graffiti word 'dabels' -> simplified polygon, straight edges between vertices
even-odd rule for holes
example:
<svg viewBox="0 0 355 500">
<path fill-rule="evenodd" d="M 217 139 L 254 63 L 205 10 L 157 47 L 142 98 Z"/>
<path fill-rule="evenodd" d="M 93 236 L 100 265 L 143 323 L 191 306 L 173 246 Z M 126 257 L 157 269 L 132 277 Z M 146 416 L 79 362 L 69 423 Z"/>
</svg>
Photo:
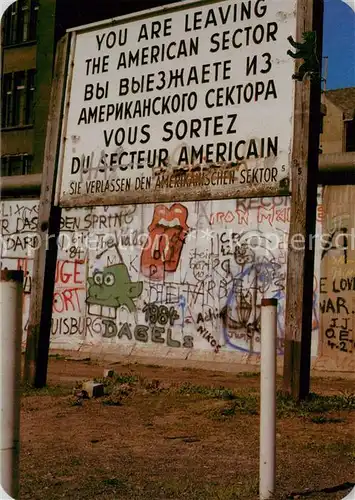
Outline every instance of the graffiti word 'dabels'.
<svg viewBox="0 0 355 500">
<path fill-rule="evenodd" d="M 126 322 L 122 325 L 117 326 L 115 322 L 109 319 L 103 319 L 102 323 L 106 329 L 103 334 L 103 338 L 112 338 L 117 336 L 120 340 L 125 337 L 129 340 L 135 339 L 137 341 L 147 343 L 151 340 L 153 343 L 162 344 L 166 343 L 168 347 L 172 347 L 177 348 L 181 347 L 188 348 L 193 348 L 193 337 L 188 335 L 183 336 L 182 343 L 178 340 L 173 338 L 172 329 L 158 326 L 136 325 L 133 329 L 133 335 L 132 332 L 132 325 Z"/>
</svg>

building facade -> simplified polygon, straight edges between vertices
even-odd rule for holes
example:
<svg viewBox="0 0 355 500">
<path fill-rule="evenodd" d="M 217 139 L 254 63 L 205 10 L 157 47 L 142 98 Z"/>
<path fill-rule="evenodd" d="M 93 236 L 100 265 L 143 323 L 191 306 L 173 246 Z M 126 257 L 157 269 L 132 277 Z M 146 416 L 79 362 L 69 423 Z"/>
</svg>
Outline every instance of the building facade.
<svg viewBox="0 0 355 500">
<path fill-rule="evenodd" d="M 54 48 L 55 8 L 56 4 L 55 0 L 48 0 L 39 3 L 35 0 L 18 0 L 9 7 L 3 16 L 2 24 L 2 112 L 1 133 L 2 137 L 1 152 L 1 177 L 39 174 L 42 170 L 43 154 L 51 84 Z"/>
<path fill-rule="evenodd" d="M 157 6 L 172 3 L 172 0 L 138 0 L 116 2 L 108 0 L 88 4 L 82 0 L 71 1 L 65 0 L 17 0 L 6 9 L 1 22 L 2 50 L 2 97 L 1 144 L 1 185 L 2 197 L 10 197 L 22 193 L 26 195 L 39 195 L 43 157 L 56 43 L 65 33 L 68 28 Z"/>
</svg>

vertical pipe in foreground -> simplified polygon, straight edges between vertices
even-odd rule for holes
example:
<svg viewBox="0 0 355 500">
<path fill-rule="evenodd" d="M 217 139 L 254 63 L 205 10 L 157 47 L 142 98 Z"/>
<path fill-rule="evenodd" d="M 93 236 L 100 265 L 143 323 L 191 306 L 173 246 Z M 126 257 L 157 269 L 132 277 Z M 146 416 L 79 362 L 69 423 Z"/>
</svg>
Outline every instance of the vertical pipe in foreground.
<svg viewBox="0 0 355 500">
<path fill-rule="evenodd" d="M 259 487 L 260 500 L 267 500 L 273 497 L 275 491 L 276 469 L 276 347 L 277 325 L 277 299 L 262 299 L 261 308 L 261 371 L 260 402 L 260 464 Z"/>
<path fill-rule="evenodd" d="M 0 322 L 1 376 L 1 391 L 0 395 L 1 409 L 1 486 L 12 498 L 18 498 L 19 488 L 19 439 L 20 405 L 21 353 L 22 325 L 22 293 L 23 271 L 11 271 L 1 269 L 0 290 Z"/>
</svg>

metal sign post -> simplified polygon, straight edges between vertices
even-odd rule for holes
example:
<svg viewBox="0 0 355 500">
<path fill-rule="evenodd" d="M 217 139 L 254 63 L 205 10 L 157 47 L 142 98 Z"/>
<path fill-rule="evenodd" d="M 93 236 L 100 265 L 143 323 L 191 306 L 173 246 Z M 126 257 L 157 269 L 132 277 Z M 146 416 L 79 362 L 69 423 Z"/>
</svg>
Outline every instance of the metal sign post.
<svg viewBox="0 0 355 500">
<path fill-rule="evenodd" d="M 259 490 L 260 500 L 268 500 L 275 494 L 276 474 L 276 348 L 277 326 L 277 299 L 262 299 L 261 308 L 261 359 L 260 382 L 260 433 Z"/>
<path fill-rule="evenodd" d="M 0 281 L 0 315 L 1 321 L 0 330 L 1 352 L 1 392 L 0 396 L 1 404 L 1 446 L 0 467 L 1 485 L 11 497 L 17 498 L 19 489 L 19 456 L 20 434 L 20 393 L 21 353 L 22 325 L 22 294 L 23 272 L 19 271 L 2 270 Z"/>
<path fill-rule="evenodd" d="M 46 384 L 46 380 L 52 311 L 52 306 L 55 277 L 55 269 L 57 257 L 57 239 L 60 227 L 60 208 L 53 205 L 57 172 L 60 130 L 62 122 L 64 89 L 66 80 L 69 42 L 70 37 L 67 35 L 58 43 L 55 64 L 45 147 L 39 212 L 38 233 L 40 237 L 40 246 L 35 254 L 31 295 L 31 303 L 26 347 L 24 371 L 23 376 L 25 382 L 29 382 L 37 387 L 42 387 Z"/>
</svg>

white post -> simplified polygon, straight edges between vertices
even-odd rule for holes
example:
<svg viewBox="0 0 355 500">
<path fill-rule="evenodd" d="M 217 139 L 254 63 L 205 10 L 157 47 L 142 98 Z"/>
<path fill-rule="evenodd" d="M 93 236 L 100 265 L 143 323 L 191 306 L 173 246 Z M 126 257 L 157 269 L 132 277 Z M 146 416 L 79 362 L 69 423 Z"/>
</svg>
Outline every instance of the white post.
<svg viewBox="0 0 355 500">
<path fill-rule="evenodd" d="M 0 395 L 1 409 L 1 487 L 13 498 L 18 498 L 19 486 L 19 433 L 20 411 L 20 389 L 19 385 L 21 376 L 21 350 L 22 328 L 22 291 L 23 271 L 10 271 L 6 269 L 1 271 L 0 288 L 0 316 L 1 320 L 0 327 L 1 363 L 1 391 Z"/>
<path fill-rule="evenodd" d="M 259 488 L 260 500 L 267 500 L 273 497 L 275 492 L 276 472 L 276 346 L 277 324 L 277 299 L 262 299 L 261 308 L 261 374 L 260 397 L 260 467 Z"/>
</svg>

